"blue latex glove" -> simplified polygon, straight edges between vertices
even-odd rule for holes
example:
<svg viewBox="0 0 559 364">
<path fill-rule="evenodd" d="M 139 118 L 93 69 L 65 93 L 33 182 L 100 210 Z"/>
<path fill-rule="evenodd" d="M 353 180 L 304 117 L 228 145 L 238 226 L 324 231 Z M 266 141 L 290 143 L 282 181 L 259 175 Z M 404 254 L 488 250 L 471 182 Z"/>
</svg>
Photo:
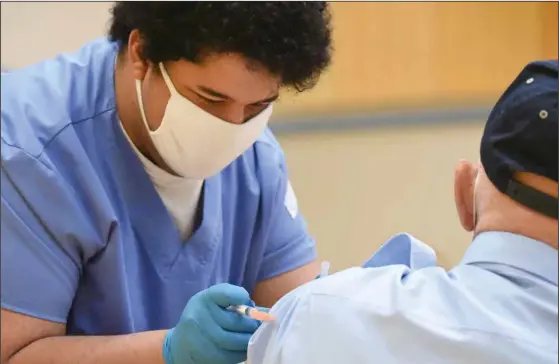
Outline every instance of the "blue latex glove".
<svg viewBox="0 0 559 364">
<path fill-rule="evenodd" d="M 198 293 L 191 298 L 187 304 L 176 327 L 168 331 L 163 344 L 163 353 L 166 364 L 236 364 L 246 360 L 248 343 L 252 335 L 260 325 L 260 322 L 226 309 L 230 305 L 244 305 L 255 306 L 244 288 L 228 284 L 218 284 Z"/>
</svg>

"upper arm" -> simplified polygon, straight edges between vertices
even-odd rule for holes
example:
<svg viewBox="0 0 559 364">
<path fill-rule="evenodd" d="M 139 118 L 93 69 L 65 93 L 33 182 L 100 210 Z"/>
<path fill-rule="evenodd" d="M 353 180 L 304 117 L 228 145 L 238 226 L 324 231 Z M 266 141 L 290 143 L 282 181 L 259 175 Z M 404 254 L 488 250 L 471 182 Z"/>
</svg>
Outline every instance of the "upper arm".
<svg viewBox="0 0 559 364">
<path fill-rule="evenodd" d="M 467 358 L 479 347 L 479 341 L 472 339 L 468 328 L 471 322 L 461 318 L 483 316 L 483 312 L 475 311 L 479 304 L 468 305 L 468 292 L 455 280 L 449 279 L 445 271 L 439 268 L 428 268 L 412 272 L 402 265 L 364 269 L 355 268 L 340 272 L 301 287 L 280 300 L 270 311 L 276 316 L 276 322 L 261 325 L 249 343 L 248 356 L 250 364 L 345 363 L 364 363 L 372 361 L 382 363 L 423 363 L 455 361 L 460 364 L 469 362 Z M 462 302 L 457 308 L 452 302 Z M 465 360 L 456 361 L 457 357 Z"/>
<path fill-rule="evenodd" d="M 250 340 L 248 350 L 247 364 L 260 364 L 264 363 L 269 364 L 284 363 L 280 357 L 281 348 L 285 341 L 287 336 L 296 334 L 293 331 L 293 325 L 301 324 L 299 314 L 300 312 L 304 311 L 302 305 L 304 305 L 304 295 L 300 293 L 307 287 L 301 287 L 286 295 L 274 305 L 269 312 L 275 316 L 276 320 L 272 322 L 264 322 L 253 335 Z M 314 361 L 308 361 L 309 363 Z"/>
<path fill-rule="evenodd" d="M 315 279 L 319 270 L 318 262 L 314 261 L 303 266 L 277 276 L 258 283 L 252 295 L 253 299 L 257 305 L 265 307 L 270 307 L 273 305 L 286 294 L 296 288 Z"/>
<path fill-rule="evenodd" d="M 2 318 L 2 358 L 28 344 L 40 336 L 54 334 L 62 332 L 75 294 L 79 279 L 81 266 L 80 253 L 77 243 L 79 235 L 71 233 L 77 224 L 68 220 L 72 205 L 60 187 L 61 182 L 53 172 L 35 158 L 16 148 L 7 146 L 3 142 L 2 147 L 1 186 L 1 296 Z"/>
</svg>

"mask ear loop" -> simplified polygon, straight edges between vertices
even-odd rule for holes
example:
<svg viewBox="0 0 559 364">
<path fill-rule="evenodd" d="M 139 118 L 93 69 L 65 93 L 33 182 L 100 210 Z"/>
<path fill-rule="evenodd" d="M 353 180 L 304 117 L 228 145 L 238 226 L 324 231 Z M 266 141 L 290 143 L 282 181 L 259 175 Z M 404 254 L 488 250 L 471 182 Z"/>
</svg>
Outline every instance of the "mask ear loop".
<svg viewBox="0 0 559 364">
<path fill-rule="evenodd" d="M 159 62 L 159 67 L 165 83 L 171 95 L 171 96 L 175 96 L 179 93 L 178 92 L 174 86 L 162 62 Z"/>
<path fill-rule="evenodd" d="M 153 131 L 150 129 L 145 112 L 143 102 L 142 90 L 141 89 L 142 81 L 137 79 L 135 84 L 136 88 L 137 98 L 142 119 L 144 125 L 150 134 L 156 132 L 157 130 Z M 162 62 L 160 62 L 159 67 L 167 87 L 171 95 L 172 96 L 177 94 L 177 92 L 167 73 L 165 68 Z"/>
<path fill-rule="evenodd" d="M 143 103 L 142 91 L 141 89 L 142 81 L 137 79 L 136 80 L 136 84 L 135 82 L 137 96 L 137 100 L 138 102 L 142 120 L 148 132 L 149 133 L 153 133 L 152 132 L 147 121 L 147 118 L 145 114 Z"/>
<path fill-rule="evenodd" d="M 153 134 L 155 134 L 159 129 L 160 131 L 161 125 L 157 130 L 153 131 L 151 130 L 148 123 L 143 104 L 142 90 L 141 88 L 142 84 L 141 80 L 136 79 L 135 85 L 137 95 L 137 99 L 139 106 L 140 111 L 142 120 L 147 131 L 150 136 L 150 139 Z"/>
</svg>

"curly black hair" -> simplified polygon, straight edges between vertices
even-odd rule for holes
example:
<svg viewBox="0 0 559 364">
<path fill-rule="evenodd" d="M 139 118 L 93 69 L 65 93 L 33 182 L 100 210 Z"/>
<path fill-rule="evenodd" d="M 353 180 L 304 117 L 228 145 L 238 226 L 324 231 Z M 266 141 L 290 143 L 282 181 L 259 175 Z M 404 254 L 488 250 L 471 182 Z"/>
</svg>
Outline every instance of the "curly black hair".
<svg viewBox="0 0 559 364">
<path fill-rule="evenodd" d="M 142 38 L 142 58 L 155 63 L 165 61 L 182 59 L 198 63 L 211 53 L 237 53 L 242 55 L 249 61 L 261 65 L 270 73 L 280 77 L 283 86 L 292 87 L 299 92 L 312 88 L 316 83 L 320 75 L 330 63 L 332 49 L 331 40 L 331 16 L 327 2 L 195 2 L 191 1 L 175 2 L 155 1 L 151 2 L 117 2 L 112 8 L 112 20 L 109 31 L 109 39 L 126 46 L 131 30 L 138 29 Z"/>
</svg>

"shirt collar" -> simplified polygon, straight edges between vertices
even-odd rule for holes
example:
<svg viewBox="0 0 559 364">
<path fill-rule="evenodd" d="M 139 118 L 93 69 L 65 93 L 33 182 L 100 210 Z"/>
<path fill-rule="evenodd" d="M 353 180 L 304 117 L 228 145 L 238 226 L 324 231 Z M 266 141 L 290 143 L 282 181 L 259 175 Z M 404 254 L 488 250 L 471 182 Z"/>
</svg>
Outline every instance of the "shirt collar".
<svg viewBox="0 0 559 364">
<path fill-rule="evenodd" d="M 504 232 L 485 232 L 478 235 L 467 250 L 462 260 L 461 264 L 477 263 L 498 263 L 507 265 L 524 270 L 541 277 L 551 282 L 556 285 L 558 284 L 558 251 L 545 243 L 520 235 Z"/>
</svg>

